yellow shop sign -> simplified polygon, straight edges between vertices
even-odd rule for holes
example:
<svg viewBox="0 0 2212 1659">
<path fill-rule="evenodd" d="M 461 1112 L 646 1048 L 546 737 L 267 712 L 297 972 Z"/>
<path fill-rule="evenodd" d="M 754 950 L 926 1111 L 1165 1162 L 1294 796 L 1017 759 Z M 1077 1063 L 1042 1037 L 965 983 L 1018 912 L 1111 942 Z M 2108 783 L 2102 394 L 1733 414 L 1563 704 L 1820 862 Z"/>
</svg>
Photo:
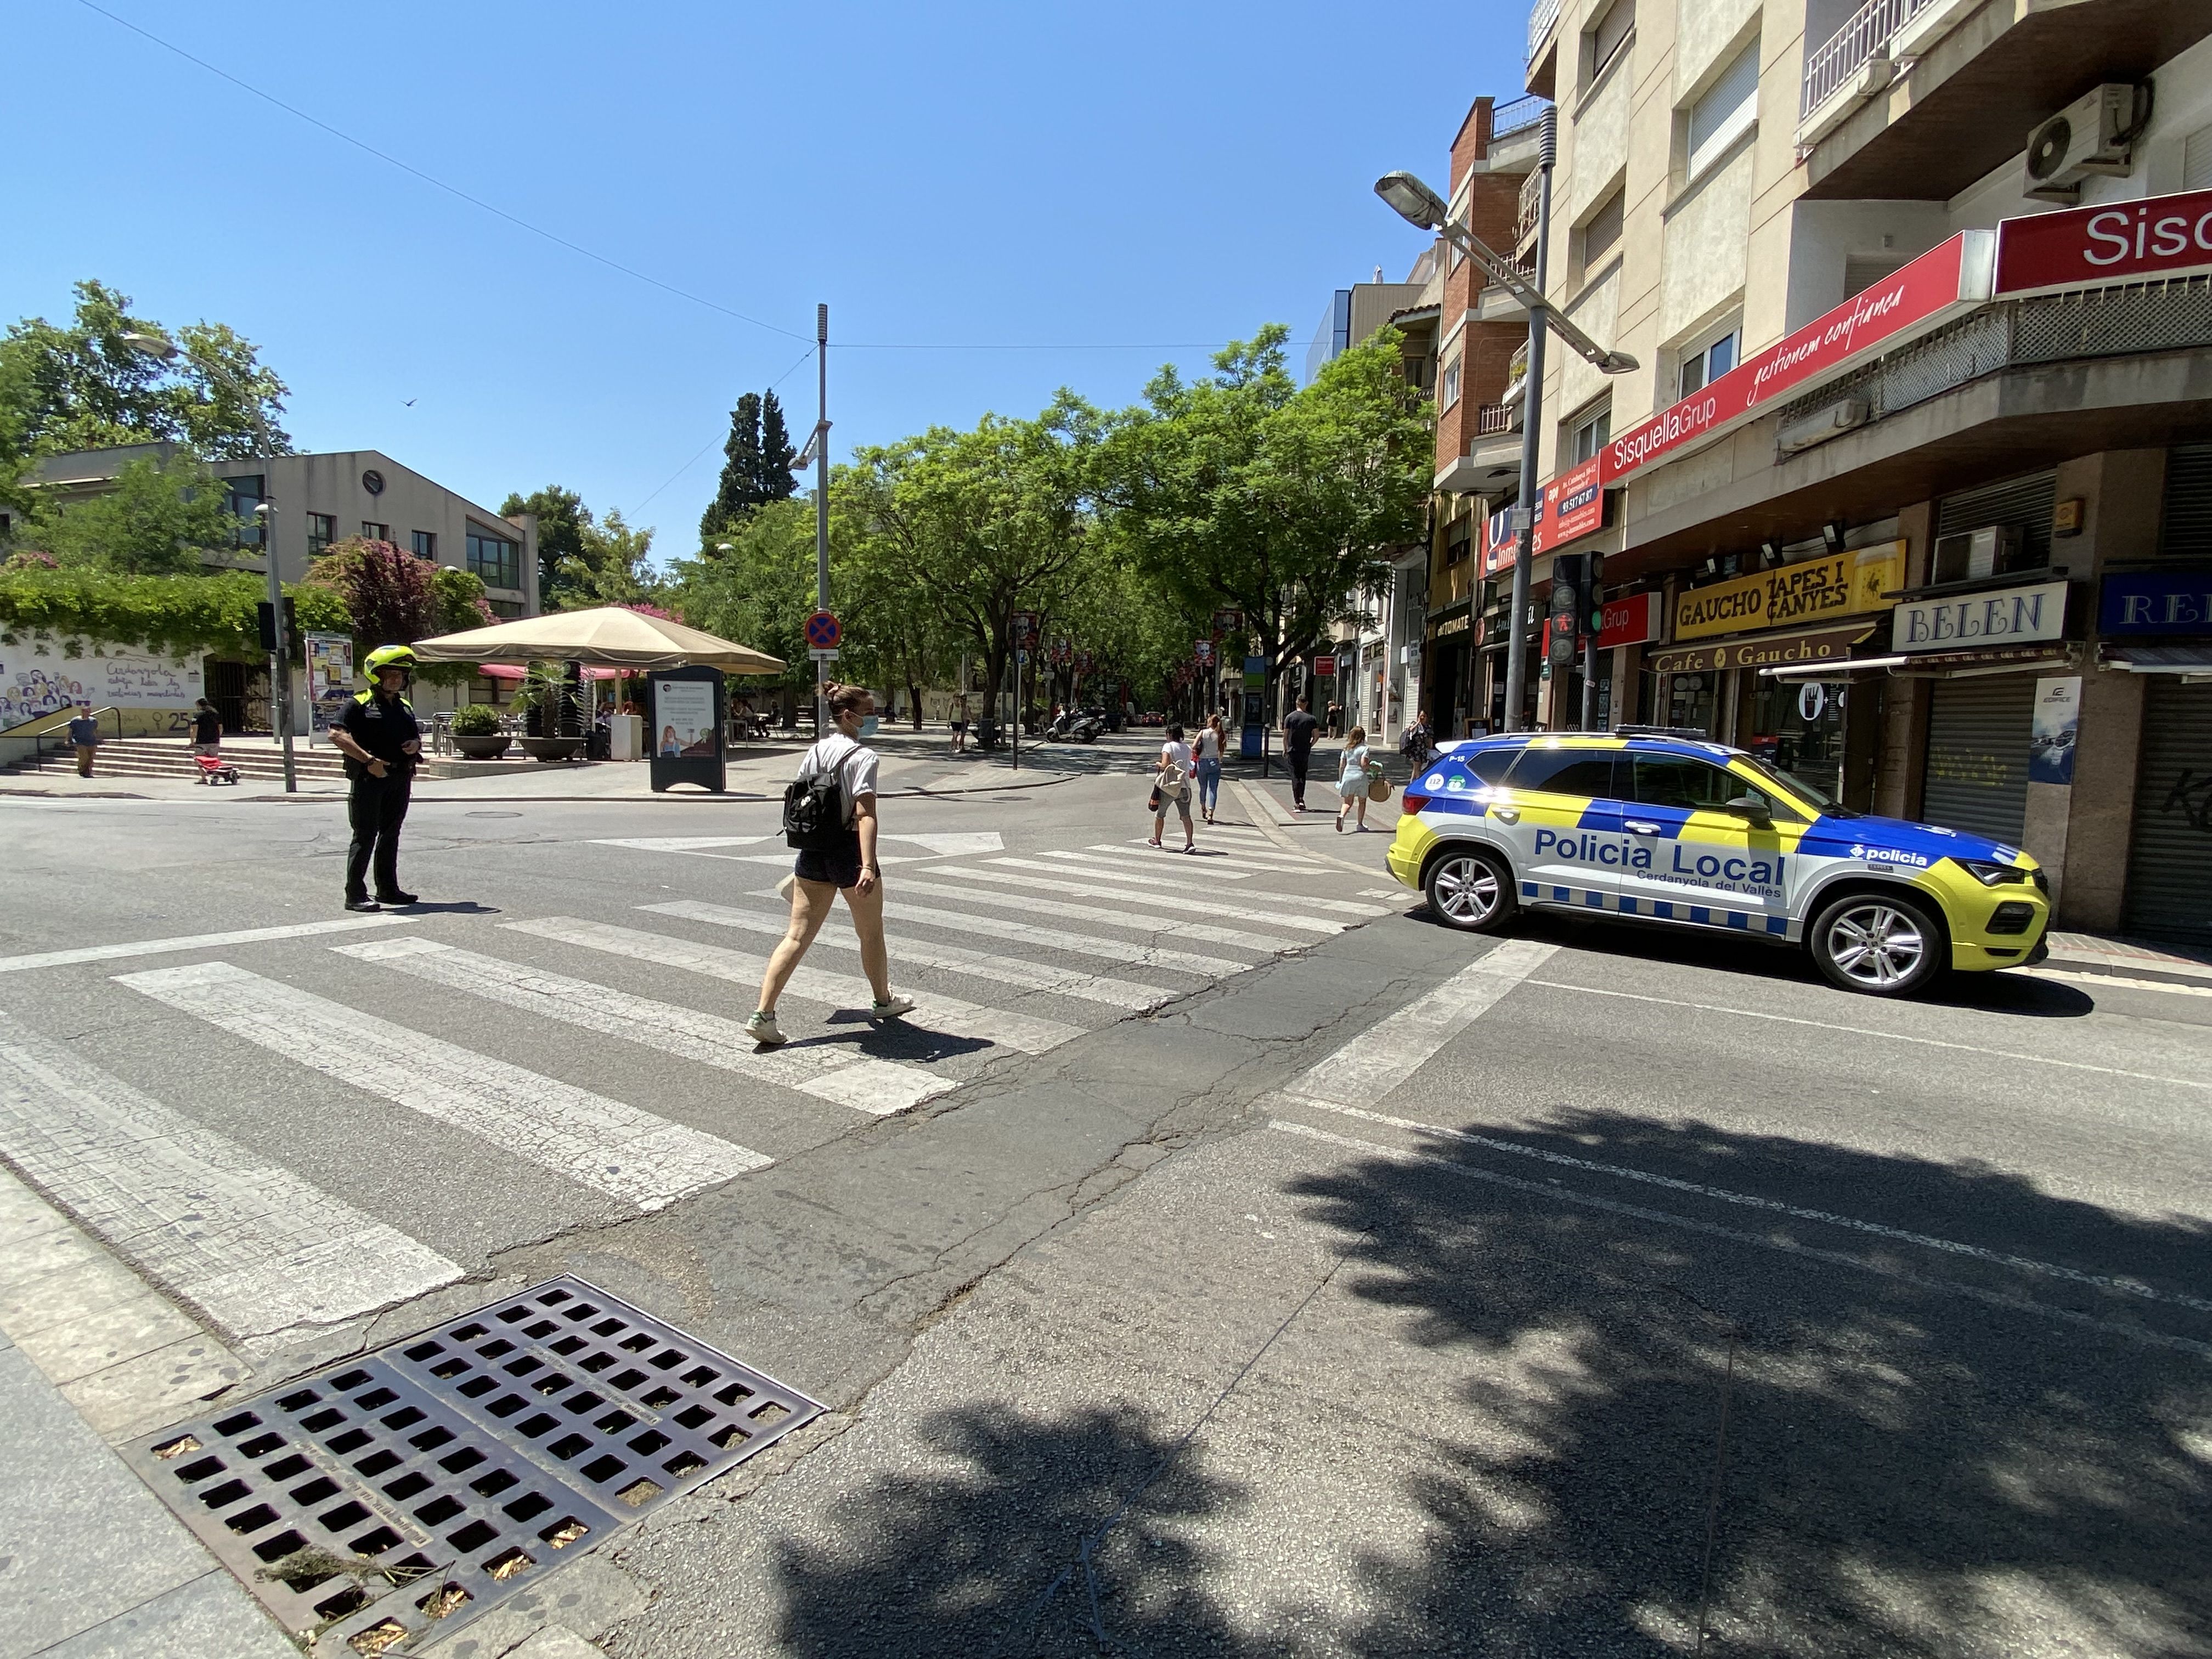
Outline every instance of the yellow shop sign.
<svg viewBox="0 0 2212 1659">
<path fill-rule="evenodd" d="M 1672 638 L 1674 641 L 1791 626 L 1882 608 L 1890 602 L 1883 597 L 1903 586 L 1905 544 L 1899 541 L 1802 561 L 1740 579 L 1679 592 L 1674 601 Z"/>
</svg>

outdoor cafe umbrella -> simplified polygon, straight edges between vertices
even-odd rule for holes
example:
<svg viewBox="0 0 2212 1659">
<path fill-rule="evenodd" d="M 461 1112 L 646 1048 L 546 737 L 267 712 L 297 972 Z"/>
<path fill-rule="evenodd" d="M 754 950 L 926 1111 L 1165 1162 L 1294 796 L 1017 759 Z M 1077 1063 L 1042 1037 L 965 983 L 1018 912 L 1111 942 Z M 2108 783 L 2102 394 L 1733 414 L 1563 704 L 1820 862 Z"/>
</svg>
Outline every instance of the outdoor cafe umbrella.
<svg viewBox="0 0 2212 1659">
<path fill-rule="evenodd" d="M 647 671 L 690 665 L 710 666 L 742 675 L 776 673 L 787 666 L 781 659 L 671 620 L 617 605 L 580 611 L 555 612 L 416 641 L 414 650 L 423 662 L 507 663 L 528 659 L 572 662 L 602 667 Z"/>
</svg>

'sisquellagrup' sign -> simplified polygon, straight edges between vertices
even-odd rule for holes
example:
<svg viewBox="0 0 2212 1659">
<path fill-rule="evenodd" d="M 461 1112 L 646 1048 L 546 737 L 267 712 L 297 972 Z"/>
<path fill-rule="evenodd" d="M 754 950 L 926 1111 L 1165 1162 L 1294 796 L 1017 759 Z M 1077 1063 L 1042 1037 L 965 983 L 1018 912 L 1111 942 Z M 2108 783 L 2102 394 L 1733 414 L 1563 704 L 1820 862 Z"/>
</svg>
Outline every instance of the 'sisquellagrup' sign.
<svg viewBox="0 0 2212 1659">
<path fill-rule="evenodd" d="M 2169 276 L 2212 268 L 2212 190 L 2198 190 L 2130 202 L 2086 206 L 2005 220 L 1999 228 L 1994 293 L 2002 297 L 2043 289 L 2097 285 L 2140 276 Z"/>
</svg>

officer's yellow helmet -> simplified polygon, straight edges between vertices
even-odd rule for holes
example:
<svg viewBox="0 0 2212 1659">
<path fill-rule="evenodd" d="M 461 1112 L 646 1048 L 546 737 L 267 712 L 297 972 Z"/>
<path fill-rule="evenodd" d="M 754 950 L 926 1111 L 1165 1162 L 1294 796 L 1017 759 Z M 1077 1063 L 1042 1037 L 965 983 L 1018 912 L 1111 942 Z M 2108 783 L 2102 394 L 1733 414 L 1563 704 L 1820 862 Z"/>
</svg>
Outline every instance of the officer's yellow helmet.
<svg viewBox="0 0 2212 1659">
<path fill-rule="evenodd" d="M 386 644 L 370 652 L 364 661 L 365 671 L 373 681 L 386 668 L 398 667 L 411 674 L 417 664 L 417 659 L 411 647 L 404 644 Z"/>
</svg>

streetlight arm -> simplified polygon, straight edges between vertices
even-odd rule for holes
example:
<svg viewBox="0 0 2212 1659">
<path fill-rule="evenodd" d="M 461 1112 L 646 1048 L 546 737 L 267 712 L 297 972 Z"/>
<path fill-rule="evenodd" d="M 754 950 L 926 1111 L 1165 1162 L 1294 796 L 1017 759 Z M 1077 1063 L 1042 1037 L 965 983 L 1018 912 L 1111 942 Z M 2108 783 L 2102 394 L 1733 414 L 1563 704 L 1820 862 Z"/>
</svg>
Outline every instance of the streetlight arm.
<svg viewBox="0 0 2212 1659">
<path fill-rule="evenodd" d="M 1437 228 L 1441 234 L 1497 283 L 1506 289 L 1528 310 L 1544 312 L 1551 328 L 1602 374 L 1611 375 L 1634 371 L 1639 365 L 1633 356 L 1600 346 L 1523 278 L 1517 269 L 1480 240 L 1461 222 L 1448 219 Z"/>
</svg>

